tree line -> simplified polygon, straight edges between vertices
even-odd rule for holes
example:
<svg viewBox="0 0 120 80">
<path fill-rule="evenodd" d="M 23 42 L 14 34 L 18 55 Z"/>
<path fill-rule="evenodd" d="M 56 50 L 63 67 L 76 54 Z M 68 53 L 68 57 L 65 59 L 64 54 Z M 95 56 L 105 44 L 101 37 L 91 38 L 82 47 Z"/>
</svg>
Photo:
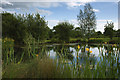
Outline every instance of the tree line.
<svg viewBox="0 0 120 80">
<path fill-rule="evenodd" d="M 118 30 L 113 30 L 114 26 L 114 23 L 112 22 L 107 22 L 105 26 L 104 27 L 104 33 L 103 33 L 100 31 L 95 32 L 96 26 L 96 16 L 93 10 L 91 9 L 93 9 L 89 3 L 84 6 L 84 10 L 82 11 L 80 8 L 80 12 L 77 16 L 77 18 L 79 25 L 79 27 L 74 27 L 74 25 L 73 25 L 68 22 L 63 22 L 59 23 L 51 29 L 48 27 L 48 23 L 49 22 L 45 21 L 45 17 L 41 17 L 39 13 L 35 14 L 16 14 L 12 14 L 5 12 L 1 13 L 2 15 L 2 36 L 3 38 L 7 37 L 11 38 L 15 40 L 15 43 L 20 44 L 25 43 L 25 40 L 29 38 L 30 37 L 38 41 L 43 42 L 46 40 L 53 40 L 55 39 L 61 42 L 69 42 L 70 38 L 88 38 L 88 39 L 92 37 L 93 38 L 99 38 L 110 37 L 108 38 L 112 39 L 112 37 L 120 37 L 120 29 Z"/>
</svg>

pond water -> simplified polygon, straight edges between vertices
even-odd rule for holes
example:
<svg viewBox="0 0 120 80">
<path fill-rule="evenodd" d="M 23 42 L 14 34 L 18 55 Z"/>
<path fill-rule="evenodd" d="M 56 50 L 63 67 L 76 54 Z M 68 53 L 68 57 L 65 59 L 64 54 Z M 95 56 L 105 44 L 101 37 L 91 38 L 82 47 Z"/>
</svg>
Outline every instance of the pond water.
<svg viewBox="0 0 120 80">
<path fill-rule="evenodd" d="M 116 47 L 111 46 L 113 45 L 93 44 L 95 45 L 91 44 L 93 45 L 87 44 L 86 45 L 75 43 L 71 43 L 73 44 L 67 44 L 61 45 L 63 44 L 57 44 L 45 45 L 37 46 L 35 49 L 35 54 L 38 54 L 40 57 L 44 55 L 49 57 L 53 59 L 59 59 L 60 57 L 64 57 L 66 61 L 67 64 L 72 64 L 73 62 L 77 63 L 77 59 L 79 60 L 79 64 L 85 63 L 84 58 L 88 56 L 87 55 L 88 51 L 86 51 L 86 48 L 89 48 L 90 52 L 91 51 L 93 52 L 91 53 L 90 54 L 89 60 L 91 60 L 95 62 L 96 65 L 98 61 L 101 61 L 99 60 L 104 58 L 102 57 L 106 55 L 107 57 L 110 53 L 112 56 L 112 57 L 116 59 L 120 64 L 120 52 L 118 48 Z M 19 56 L 21 56 L 21 53 L 26 52 L 27 52 L 26 49 L 27 48 L 15 48 L 15 53 L 20 54 Z M 80 45 L 80 49 L 77 48 L 78 45 Z M 26 57 L 24 57 L 24 60 L 28 58 Z M 117 65 L 117 64 L 118 63 L 114 64 Z M 77 55 L 78 52 L 78 57 Z"/>
</svg>

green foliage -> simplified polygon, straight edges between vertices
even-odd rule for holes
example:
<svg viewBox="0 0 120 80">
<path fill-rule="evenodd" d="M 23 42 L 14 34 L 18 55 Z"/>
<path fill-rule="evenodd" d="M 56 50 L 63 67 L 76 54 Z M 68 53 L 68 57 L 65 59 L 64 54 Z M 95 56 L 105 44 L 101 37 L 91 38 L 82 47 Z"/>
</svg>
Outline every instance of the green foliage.
<svg viewBox="0 0 120 80">
<path fill-rule="evenodd" d="M 27 33 L 24 39 L 24 42 L 26 46 L 26 50 L 28 50 L 26 52 L 28 57 L 30 58 L 32 54 L 32 57 L 36 56 L 34 55 L 35 51 L 35 37 L 34 39 L 32 35 Z M 33 46 L 33 47 L 32 48 L 32 46 Z"/>
<path fill-rule="evenodd" d="M 111 23 L 106 22 L 108 23 L 105 26 L 104 36 L 100 31 L 96 32 L 95 33 L 96 19 L 95 14 L 92 10 L 92 8 L 90 4 L 86 4 L 84 7 L 84 13 L 81 9 L 79 15 L 77 16 L 80 27 L 77 27 L 73 29 L 74 26 L 71 24 L 67 22 L 59 23 L 58 25 L 54 26 L 54 29 L 50 29 L 47 25 L 47 23 L 44 18 L 45 17 L 41 17 L 38 13 L 34 15 L 32 14 L 20 15 L 22 14 L 16 15 L 18 14 L 2 13 L 2 32 L 3 38 L 7 37 L 15 40 L 15 44 L 26 44 L 25 41 L 25 39 L 27 35 L 31 35 L 34 39 L 40 43 L 43 43 L 49 40 L 48 42 L 54 43 L 55 42 L 59 43 L 62 42 L 69 42 L 70 38 L 76 38 L 79 40 L 71 41 L 72 42 L 85 42 L 87 41 L 82 41 L 81 39 L 88 38 L 107 38 L 107 37 L 111 38 L 112 43 L 113 42 L 117 40 L 112 40 L 112 37 L 119 37 L 120 31 L 120 30 L 113 30 L 114 25 L 111 21 Z M 117 41 L 118 43 L 120 39 L 118 39 Z M 92 24 L 91 22 L 92 20 Z M 82 38 L 80 39 L 78 38 Z"/>
<path fill-rule="evenodd" d="M 103 41 L 104 43 L 103 38 L 90 38 L 88 42 L 91 43 L 103 43 Z"/>
<path fill-rule="evenodd" d="M 7 37 L 11 38 L 15 40 L 15 45 L 16 43 L 19 44 L 25 42 L 23 41 L 26 36 L 26 35 L 31 34 L 36 40 L 43 41 L 49 37 L 48 32 L 50 33 L 50 29 L 48 28 L 47 23 L 44 18 L 45 17 L 41 17 L 38 13 L 34 16 L 32 13 L 32 15 L 30 14 L 27 15 L 26 13 L 26 17 L 23 13 L 23 15 L 19 14 L 20 15 L 7 13 L 2 13 L 2 22 L 3 26 L 2 24 L 3 28 L 2 28 L 3 30 L 2 31 L 3 37 Z"/>
<path fill-rule="evenodd" d="M 100 32 L 102 31 L 99 31 L 95 32 L 92 36 L 92 37 L 97 38 L 103 38 L 105 36 Z"/>
<path fill-rule="evenodd" d="M 8 64 L 12 62 L 14 63 L 15 62 L 14 59 L 15 61 L 14 56 L 14 40 L 9 38 L 6 38 L 2 39 L 2 51 L 3 55 L 2 53 L 2 59 L 4 63 L 3 62 L 4 65 Z M 3 67 L 4 67 L 4 66 L 3 65 Z"/>
<path fill-rule="evenodd" d="M 55 33 L 57 37 L 59 40 L 60 41 L 65 42 L 63 41 L 68 42 L 71 36 L 72 28 L 73 30 L 73 25 L 67 22 L 63 22 L 61 23 L 57 24 L 59 25 L 54 26 L 54 28 L 53 28 L 55 31 Z"/>
<path fill-rule="evenodd" d="M 2 32 L 3 38 L 7 37 L 11 38 L 15 40 L 15 43 L 22 43 L 24 38 L 25 32 L 25 25 L 23 23 L 20 15 L 16 16 L 12 14 L 8 13 L 2 13 Z"/>
<path fill-rule="evenodd" d="M 110 40 L 110 38 L 90 38 L 88 42 L 91 43 L 100 43 L 109 42 Z"/>
<path fill-rule="evenodd" d="M 83 37 L 82 32 L 80 28 L 81 27 L 76 27 L 76 28 L 72 30 L 71 35 L 72 33 L 72 38 L 82 38 Z"/>
<path fill-rule="evenodd" d="M 27 63 L 15 64 L 11 64 L 7 66 L 7 67 L 3 72 L 3 77 L 6 78 L 59 78 L 63 76 L 60 71 L 64 69 L 59 69 L 62 67 L 59 67 L 55 66 L 57 65 L 55 61 L 54 60 L 54 64 L 52 59 L 45 59 L 47 58 L 43 59 L 37 58 L 35 59 L 34 59 L 31 61 Z"/>
<path fill-rule="evenodd" d="M 119 37 L 120 39 L 120 29 L 118 29 L 116 34 L 118 38 Z"/>
<path fill-rule="evenodd" d="M 46 22 L 45 21 L 44 17 L 39 17 L 41 16 L 37 13 L 33 18 L 33 15 L 29 14 L 28 14 L 26 19 L 25 22 L 28 32 L 32 34 L 31 35 L 37 40 L 39 39 L 41 41 L 45 40 L 46 38 L 47 40 L 48 34 L 48 29 L 49 29 Z"/>
<path fill-rule="evenodd" d="M 48 31 L 48 35 L 49 35 L 48 39 L 52 39 L 54 36 L 53 30 L 49 29 Z"/>
<path fill-rule="evenodd" d="M 105 27 L 104 30 L 104 34 L 105 36 L 109 36 L 110 39 L 112 39 L 114 33 L 113 29 L 114 27 L 114 23 L 113 22 L 109 23 L 107 21 L 107 24 L 103 27 Z"/>
<path fill-rule="evenodd" d="M 104 57 L 103 54 L 100 58 L 100 61 L 97 62 L 97 64 L 95 64 L 96 59 L 95 59 L 93 55 L 93 57 L 87 56 L 83 57 L 77 56 L 77 63 L 73 61 L 72 64 L 68 64 L 66 58 L 70 52 L 66 50 L 69 50 L 64 46 L 63 45 L 61 49 L 60 47 L 58 52 L 61 57 L 58 59 L 53 59 L 55 60 L 48 58 L 50 57 L 45 56 L 42 58 L 39 56 L 36 57 L 36 58 L 29 60 L 26 64 L 26 62 L 18 64 L 14 63 L 8 64 L 3 70 L 2 74 L 3 78 L 118 78 L 119 76 L 119 68 L 120 70 L 119 63 L 119 57 L 116 57 L 112 55 L 114 54 L 113 47 L 109 45 L 107 45 L 103 47 L 108 47 L 107 50 L 110 51 L 111 51 L 108 56 L 105 55 Z M 79 51 L 80 47 L 76 49 L 78 55 Z M 84 64 L 83 62 L 81 63 L 80 57 L 83 61 L 84 59 Z M 119 51 L 114 50 L 117 52 Z M 59 52 L 60 50 L 60 54 Z M 42 53 L 44 53 L 43 51 Z M 65 56 L 64 54 L 65 52 Z M 85 46 L 84 47 L 85 49 Z M 83 47 L 82 48 L 83 50 Z M 82 64 L 79 64 L 80 63 Z"/>
<path fill-rule="evenodd" d="M 85 36 L 86 36 L 87 33 L 88 35 L 88 39 L 90 37 L 89 34 L 90 34 L 94 31 L 92 30 L 95 30 L 96 26 L 96 16 L 93 10 L 93 9 L 89 3 L 85 5 L 84 8 L 84 13 L 80 8 L 80 12 L 77 16 L 77 19 L 78 21 L 84 37 Z"/>
</svg>

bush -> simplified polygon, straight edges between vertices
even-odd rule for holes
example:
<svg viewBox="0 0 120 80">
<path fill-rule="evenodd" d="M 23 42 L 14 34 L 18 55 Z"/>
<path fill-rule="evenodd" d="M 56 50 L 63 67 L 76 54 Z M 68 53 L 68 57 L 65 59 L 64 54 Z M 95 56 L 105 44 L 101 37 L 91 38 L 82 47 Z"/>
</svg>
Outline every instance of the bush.
<svg viewBox="0 0 120 80">
<path fill-rule="evenodd" d="M 88 41 L 88 43 L 102 43 L 103 42 L 103 38 L 90 38 Z"/>
</svg>

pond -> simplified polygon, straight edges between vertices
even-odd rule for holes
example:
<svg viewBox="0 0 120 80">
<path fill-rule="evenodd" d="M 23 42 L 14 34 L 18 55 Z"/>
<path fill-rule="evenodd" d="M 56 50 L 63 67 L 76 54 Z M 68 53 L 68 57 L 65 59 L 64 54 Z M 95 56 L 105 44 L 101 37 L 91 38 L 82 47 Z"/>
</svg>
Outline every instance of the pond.
<svg viewBox="0 0 120 80">
<path fill-rule="evenodd" d="M 101 58 L 103 61 L 103 57 L 106 56 L 108 57 L 108 55 L 112 55 L 112 57 L 120 63 L 120 52 L 118 48 L 118 46 L 116 46 L 105 44 L 87 44 L 85 45 L 76 43 L 72 43 L 70 44 L 63 44 L 65 45 L 59 44 L 54 44 L 44 45 L 40 45 L 35 48 L 35 52 L 33 53 L 38 54 L 39 57 L 44 56 L 42 55 L 49 57 L 53 59 L 59 59 L 60 57 L 64 57 L 65 60 L 67 64 L 72 64 L 73 62 L 77 63 L 77 58 L 80 65 L 81 64 L 85 64 L 85 57 L 87 57 L 87 55 L 88 51 L 86 51 L 86 48 L 88 48 L 90 52 L 91 51 L 89 58 L 89 60 L 91 60 L 95 62 L 96 65 L 98 61 L 100 61 Z M 15 54 L 17 53 L 16 57 L 17 55 L 18 57 L 21 56 L 21 53 L 26 52 L 27 54 L 26 48 L 17 48 L 19 47 L 15 48 Z M 80 49 L 78 49 L 78 47 L 76 46 L 80 45 Z M 27 58 L 25 55 L 24 60 L 28 59 Z M 118 63 L 114 64 L 114 65 L 118 65 L 116 64 Z M 17 58 L 18 60 L 20 59 L 18 58 Z"/>
<path fill-rule="evenodd" d="M 22 66 L 25 67 L 26 64 L 28 67 L 23 69 L 25 69 L 27 72 L 26 68 L 31 73 L 36 72 L 34 73 L 38 74 L 36 70 L 39 69 L 41 69 L 42 70 L 38 72 L 46 72 L 46 68 L 47 69 L 52 71 L 55 70 L 55 75 L 57 72 L 57 70 L 60 70 L 59 73 L 61 76 L 66 77 L 71 77 L 76 78 L 80 77 L 85 78 L 90 78 L 88 77 L 95 78 L 116 78 L 116 77 L 120 79 L 120 46 L 115 44 L 83 44 L 75 43 L 71 43 L 67 44 L 53 44 L 35 45 L 31 45 L 24 47 L 14 47 L 14 50 L 10 45 L 10 52 L 8 47 L 7 50 L 5 45 L 5 50 L 3 47 L 3 52 L 5 53 L 3 56 L 4 62 L 4 66 L 5 70 L 6 68 L 7 63 L 11 62 L 11 60 L 15 61 L 15 65 L 17 65 L 18 69 Z M 52 63 L 52 65 L 53 66 L 54 64 L 54 67 L 50 67 Z M 8 54 L 8 53 L 11 53 L 11 55 Z M 7 57 L 4 55 L 7 54 Z M 31 66 L 35 66 L 36 67 L 31 67 Z M 10 56 L 12 55 L 14 55 L 15 56 Z M 48 61 L 53 60 L 50 62 Z M 8 58 L 9 56 L 9 60 Z M 6 60 L 6 64 L 5 62 Z M 13 53 L 15 54 L 12 54 Z M 6 71 L 7 73 L 7 70 Z"/>
</svg>

